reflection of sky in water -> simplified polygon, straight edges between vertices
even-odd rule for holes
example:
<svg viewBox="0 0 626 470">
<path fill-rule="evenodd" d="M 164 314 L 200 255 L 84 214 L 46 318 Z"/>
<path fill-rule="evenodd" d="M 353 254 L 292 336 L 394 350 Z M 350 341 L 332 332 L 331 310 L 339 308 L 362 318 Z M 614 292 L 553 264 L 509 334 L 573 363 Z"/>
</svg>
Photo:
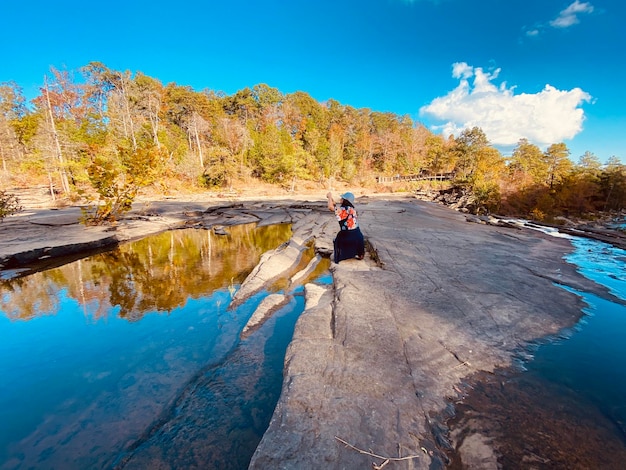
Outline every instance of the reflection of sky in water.
<svg viewBox="0 0 626 470">
<path fill-rule="evenodd" d="M 128 438 L 138 435 L 158 414 L 160 408 L 179 391 L 198 368 L 221 360 L 234 345 L 236 336 L 255 305 L 245 305 L 235 313 L 226 311 L 231 296 L 226 289 L 200 299 L 190 300 L 184 308 L 176 309 L 168 315 L 147 315 L 139 322 L 129 322 L 115 315 L 108 315 L 105 321 L 91 322 L 76 301 L 59 292 L 59 302 L 62 307 L 56 315 L 38 317 L 27 322 L 11 321 L 0 315 L 0 374 L 5 385 L 0 391 L 0 461 L 5 461 L 7 448 L 23 439 L 37 450 L 35 443 L 47 436 L 50 446 L 59 449 L 66 445 L 71 452 L 81 452 L 74 447 L 73 434 L 80 433 L 86 438 L 111 440 L 121 446 L 125 440 L 109 436 L 106 430 L 116 426 L 123 426 Z M 143 408 L 143 413 L 133 414 L 135 408 Z"/>
<path fill-rule="evenodd" d="M 236 419 L 227 414 L 211 417 L 211 424 L 227 430 L 214 447 L 227 449 L 228 445 L 255 446 L 269 420 L 280 391 L 284 352 L 303 304 L 301 288 L 294 292 L 299 295 L 243 343 L 238 335 L 266 293 L 259 293 L 234 310 L 227 309 L 233 293 L 240 286 L 232 279 L 243 278 L 252 268 L 261 252 L 279 244 L 290 236 L 290 226 L 261 228 L 233 227 L 229 238 L 212 238 L 208 232 L 180 231 L 130 244 L 125 251 L 101 255 L 11 282 L 2 287 L 0 302 L 11 310 L 0 311 L 0 424 L 0 470 L 18 468 L 107 468 L 113 459 L 169 411 L 177 397 L 200 390 L 199 377 L 207 376 L 208 390 L 214 385 L 211 373 L 251 388 L 245 392 L 231 385 L 228 398 L 219 393 L 225 413 L 233 410 L 236 397 L 244 393 L 247 409 L 239 409 Z M 132 321 L 119 315 L 121 307 L 108 296 L 122 292 L 129 305 L 149 307 L 140 315 L 132 315 Z M 170 268 L 154 262 L 161 253 L 164 260 L 172 260 L 173 249 L 183 262 Z M 256 415 L 254 433 L 237 417 L 247 415 Z M 49 298 L 43 312 L 31 306 L 39 298 Z M 141 293 L 151 301 L 139 305 L 133 292 Z M 321 263 L 314 276 L 318 277 L 329 265 Z M 20 315 L 22 307 L 30 308 L 35 314 Z M 180 459 L 194 450 L 181 448 Z M 192 296 L 183 292 L 188 287 L 194 291 Z M 124 269 L 112 265 L 118 261 Z M 246 373 L 245 380 L 236 375 Z"/>
<path fill-rule="evenodd" d="M 289 303 L 271 316 L 258 330 L 241 342 L 216 366 L 205 368 L 190 382 L 158 426 L 134 443 L 132 451 L 120 457 L 128 462 L 129 468 L 198 468 L 247 469 L 250 460 L 268 425 L 281 391 L 285 351 L 292 337 L 295 323 L 304 307 L 303 287 L 297 287 Z"/>
<path fill-rule="evenodd" d="M 593 294 L 567 289 L 583 298 L 588 305 L 585 310 L 586 316 L 582 318 L 570 338 L 541 346 L 536 352 L 533 360 L 527 365 L 529 373 L 536 373 L 550 380 L 561 384 L 578 393 L 595 404 L 626 432 L 626 369 L 622 363 L 626 353 L 626 307 L 617 303 L 602 299 Z M 626 251 L 601 242 L 582 238 L 571 238 L 576 251 L 565 257 L 567 261 L 578 266 L 578 270 L 586 277 L 605 286 L 617 297 L 626 300 Z"/>
</svg>

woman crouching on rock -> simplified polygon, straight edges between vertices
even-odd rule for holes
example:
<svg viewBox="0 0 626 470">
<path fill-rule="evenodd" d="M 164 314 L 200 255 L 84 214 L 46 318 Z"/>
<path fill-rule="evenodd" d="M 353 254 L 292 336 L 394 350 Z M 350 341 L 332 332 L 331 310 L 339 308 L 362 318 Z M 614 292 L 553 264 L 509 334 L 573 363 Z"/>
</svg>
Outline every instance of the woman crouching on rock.
<svg viewBox="0 0 626 470">
<path fill-rule="evenodd" d="M 328 191 L 327 196 L 329 210 L 334 212 L 340 226 L 340 231 L 334 240 L 334 262 L 338 263 L 342 260 L 354 258 L 363 259 L 365 251 L 364 246 L 364 238 L 358 224 L 357 216 L 357 212 L 354 206 L 354 195 L 348 191 L 340 196 L 342 199 L 340 204 L 335 204 L 332 193 Z"/>
</svg>

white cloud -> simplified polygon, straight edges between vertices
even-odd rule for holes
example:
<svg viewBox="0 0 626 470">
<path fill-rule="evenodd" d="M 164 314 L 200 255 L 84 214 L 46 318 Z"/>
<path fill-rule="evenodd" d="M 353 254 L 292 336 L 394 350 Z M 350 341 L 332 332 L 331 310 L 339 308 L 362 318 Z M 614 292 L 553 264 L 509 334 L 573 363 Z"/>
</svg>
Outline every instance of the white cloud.
<svg viewBox="0 0 626 470">
<path fill-rule="evenodd" d="M 550 21 L 550 25 L 556 28 L 566 28 L 571 26 L 580 22 L 577 15 L 581 13 L 591 13 L 594 11 L 594 7 L 588 2 L 582 2 L 576 0 L 565 9 L 561 11 L 556 19 Z"/>
<path fill-rule="evenodd" d="M 463 61 L 462 63 L 457 63 L 453 64 L 453 71 L 452 76 L 455 78 L 461 78 L 465 79 L 470 78 L 473 74 L 473 68 Z"/>
<path fill-rule="evenodd" d="M 464 62 L 453 64 L 453 76 L 459 79 L 459 85 L 445 96 L 437 97 L 429 104 L 420 109 L 420 114 L 445 123 L 432 127 L 435 131 L 439 130 L 446 136 L 450 134 L 457 136 L 465 129 L 477 126 L 483 130 L 493 145 L 500 146 L 513 146 L 523 137 L 538 145 L 548 145 L 572 138 L 581 131 L 585 113 L 580 107 L 583 103 L 591 101 L 591 96 L 580 88 L 569 90 L 560 90 L 550 85 L 546 84 L 542 91 L 534 94 L 525 93 L 515 94 L 515 87 L 507 87 L 506 81 L 497 86 L 493 82 L 498 76 L 500 68 L 489 74 L 481 68 L 470 66 Z"/>
<path fill-rule="evenodd" d="M 580 23 L 579 14 L 590 14 L 595 11 L 594 7 L 588 2 L 582 2 L 576 0 L 566 8 L 562 10 L 556 18 L 546 23 L 537 23 L 530 27 L 524 26 L 522 29 L 526 37 L 531 38 L 536 38 L 543 34 L 549 27 L 560 29 L 564 29 L 574 25 Z"/>
</svg>

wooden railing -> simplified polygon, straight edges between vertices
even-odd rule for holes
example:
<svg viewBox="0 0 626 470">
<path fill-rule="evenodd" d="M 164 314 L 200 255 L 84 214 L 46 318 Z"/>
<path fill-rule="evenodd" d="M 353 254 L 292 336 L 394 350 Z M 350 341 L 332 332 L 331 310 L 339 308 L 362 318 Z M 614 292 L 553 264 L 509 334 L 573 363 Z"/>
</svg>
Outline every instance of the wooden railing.
<svg viewBox="0 0 626 470">
<path fill-rule="evenodd" d="M 454 172 L 431 174 L 424 172 L 416 174 L 405 175 L 385 176 L 379 176 L 376 178 L 378 183 L 391 183 L 396 182 L 419 181 L 423 181 L 427 180 L 432 181 L 440 181 L 451 180 L 454 176 Z"/>
</svg>

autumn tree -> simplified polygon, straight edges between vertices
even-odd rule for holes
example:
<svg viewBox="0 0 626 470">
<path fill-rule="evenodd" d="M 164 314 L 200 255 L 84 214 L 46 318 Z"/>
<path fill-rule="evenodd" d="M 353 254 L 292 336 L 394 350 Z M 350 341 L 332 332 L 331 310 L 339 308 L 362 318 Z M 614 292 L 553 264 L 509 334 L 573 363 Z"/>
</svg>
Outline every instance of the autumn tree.
<svg viewBox="0 0 626 470">
<path fill-rule="evenodd" d="M 258 111 L 253 121 L 248 121 L 246 128 L 251 129 L 258 130 L 264 121 L 270 120 L 276 122 L 281 119 L 282 113 L 282 107 L 285 97 L 278 89 L 269 86 L 265 84 L 257 84 L 252 89 L 252 97 L 256 102 Z"/>
<path fill-rule="evenodd" d="M 426 152 L 424 164 L 426 170 L 431 174 L 435 174 L 451 172 L 453 168 L 452 166 L 453 162 L 451 150 L 446 141 L 441 135 L 430 134 L 425 137 L 425 148 Z"/>
<path fill-rule="evenodd" d="M 278 127 L 275 122 L 265 122 L 265 124 L 258 133 L 253 133 L 254 137 L 254 144 L 250 151 L 252 160 L 256 162 L 256 175 L 269 182 L 284 184 L 294 166 L 290 163 L 288 148 L 285 146 L 292 141 L 289 134 L 285 128 Z"/>
<path fill-rule="evenodd" d="M 4 83 L 0 83 L 0 157 L 2 164 L 2 174 L 7 176 L 9 175 L 8 162 L 19 162 L 23 155 L 23 139 L 20 139 L 22 130 L 21 121 L 27 114 L 24 97 L 21 89 L 15 82 L 8 82 Z"/>
<path fill-rule="evenodd" d="M 571 171 L 573 164 L 569 158 L 570 152 L 565 143 L 551 144 L 544 153 L 544 162 L 547 168 L 547 176 L 546 181 L 551 190 L 556 184 L 562 181 L 567 174 Z"/>
<path fill-rule="evenodd" d="M 136 73 L 134 80 L 134 89 L 137 93 L 131 98 L 134 102 L 134 106 L 139 117 L 139 123 L 143 131 L 149 134 L 153 145 L 159 150 L 161 146 L 160 139 L 164 89 L 160 82 L 141 73 Z"/>
<path fill-rule="evenodd" d="M 248 119 L 254 119 L 259 115 L 261 103 L 257 100 L 258 95 L 255 94 L 251 89 L 247 87 L 238 91 L 233 96 L 227 96 L 223 98 L 223 108 L 227 115 L 239 119 L 246 126 Z"/>
<path fill-rule="evenodd" d="M 600 185 L 601 163 L 597 156 L 588 151 L 579 158 L 578 164 L 574 165 L 564 180 L 560 187 L 560 197 L 562 201 L 562 205 L 569 211 L 573 211 L 580 215 L 584 213 L 596 210 L 602 210 L 603 201 L 602 201 Z"/>
<path fill-rule="evenodd" d="M 220 97 L 209 91 L 198 93 L 189 87 L 167 84 L 165 96 L 166 118 L 169 125 L 170 154 L 176 156 L 176 163 L 177 171 L 180 175 L 193 180 L 205 179 L 207 161 L 209 149 L 214 146 L 213 135 L 219 120 L 225 117 Z M 180 135 L 184 135 L 186 149 L 182 149 L 179 139 Z"/>
<path fill-rule="evenodd" d="M 473 171 L 470 180 L 470 186 L 475 197 L 479 208 L 484 208 L 486 211 L 491 212 L 499 210 L 501 202 L 501 195 L 500 186 L 506 171 L 505 161 L 499 151 L 493 147 L 487 146 L 479 149 L 476 154 L 476 158 Z"/>
<path fill-rule="evenodd" d="M 334 100 L 328 100 L 326 104 L 331 122 L 331 127 L 328 134 L 335 133 L 335 139 L 340 136 L 336 133 L 337 127 L 342 128 L 341 139 L 341 153 L 338 163 L 338 171 L 342 179 L 348 181 L 352 181 L 363 169 L 368 157 L 370 128 L 369 125 L 369 119 L 366 113 L 349 106 L 344 106 Z M 333 124 L 335 127 L 333 131 Z"/>
<path fill-rule="evenodd" d="M 110 92 L 114 89 L 114 83 L 112 79 L 114 73 L 103 64 L 99 62 L 91 62 L 80 69 L 85 82 L 83 86 L 84 94 L 84 99 L 93 113 L 101 119 L 106 117 L 108 106 L 108 100 Z"/>
<path fill-rule="evenodd" d="M 354 163 L 356 167 L 357 173 L 362 179 L 368 178 L 373 172 L 373 139 L 371 129 L 370 111 L 366 109 L 359 109 L 347 108 L 354 122 L 354 138 L 349 148 L 349 153 L 354 155 Z M 373 175 L 370 177 L 373 179 Z"/>
<path fill-rule="evenodd" d="M 523 138 L 518 143 L 512 154 L 509 164 L 509 172 L 519 188 L 527 187 L 533 184 L 545 184 L 548 174 L 548 165 L 541 150 L 537 145 L 530 143 L 527 139 Z"/>
<path fill-rule="evenodd" d="M 432 133 L 424 126 L 420 124 L 414 125 L 410 119 L 406 118 L 404 121 L 404 125 L 401 129 L 402 155 L 402 160 L 407 172 L 415 174 L 427 169 L 427 162 L 428 158 L 427 151 L 427 139 Z"/>
<path fill-rule="evenodd" d="M 480 152 L 490 145 L 486 135 L 480 127 L 474 127 L 471 129 L 465 129 L 455 140 L 455 144 L 453 149 L 456 159 L 456 165 L 455 169 L 458 178 L 462 181 L 467 181 L 472 175 L 476 168 Z"/>
<path fill-rule="evenodd" d="M 282 104 L 280 119 L 276 123 L 292 142 L 293 155 L 297 155 L 306 165 L 307 172 L 310 178 L 328 184 L 332 169 L 329 138 L 330 118 L 328 108 L 313 99 L 307 92 L 296 92 L 286 95 Z"/>
<path fill-rule="evenodd" d="M 617 157 L 613 156 L 608 161 L 601 175 L 599 184 L 601 189 L 601 196 L 603 203 L 602 210 L 623 210 L 626 206 L 626 167 Z"/>
<path fill-rule="evenodd" d="M 39 111 L 45 118 L 41 121 L 46 124 L 40 131 L 43 154 L 50 185 L 50 193 L 53 199 L 55 198 L 55 192 L 53 178 L 53 174 L 58 174 L 62 191 L 67 196 L 70 192 L 70 187 L 68 173 L 67 157 L 64 149 L 69 147 L 69 139 L 62 132 L 62 123 L 70 117 L 67 112 L 68 107 L 64 101 L 65 97 L 62 88 L 59 90 L 49 85 L 47 77 L 44 77 L 44 86 L 42 89 L 42 97 L 35 103 L 39 106 Z M 62 87 L 61 82 L 56 83 Z"/>
<path fill-rule="evenodd" d="M 372 112 L 370 116 L 371 122 L 372 144 L 372 162 L 373 166 L 377 171 L 388 174 L 391 173 L 399 173 L 397 158 L 401 148 L 401 141 L 399 132 L 401 125 L 398 116 L 392 113 L 388 113 Z"/>
</svg>

